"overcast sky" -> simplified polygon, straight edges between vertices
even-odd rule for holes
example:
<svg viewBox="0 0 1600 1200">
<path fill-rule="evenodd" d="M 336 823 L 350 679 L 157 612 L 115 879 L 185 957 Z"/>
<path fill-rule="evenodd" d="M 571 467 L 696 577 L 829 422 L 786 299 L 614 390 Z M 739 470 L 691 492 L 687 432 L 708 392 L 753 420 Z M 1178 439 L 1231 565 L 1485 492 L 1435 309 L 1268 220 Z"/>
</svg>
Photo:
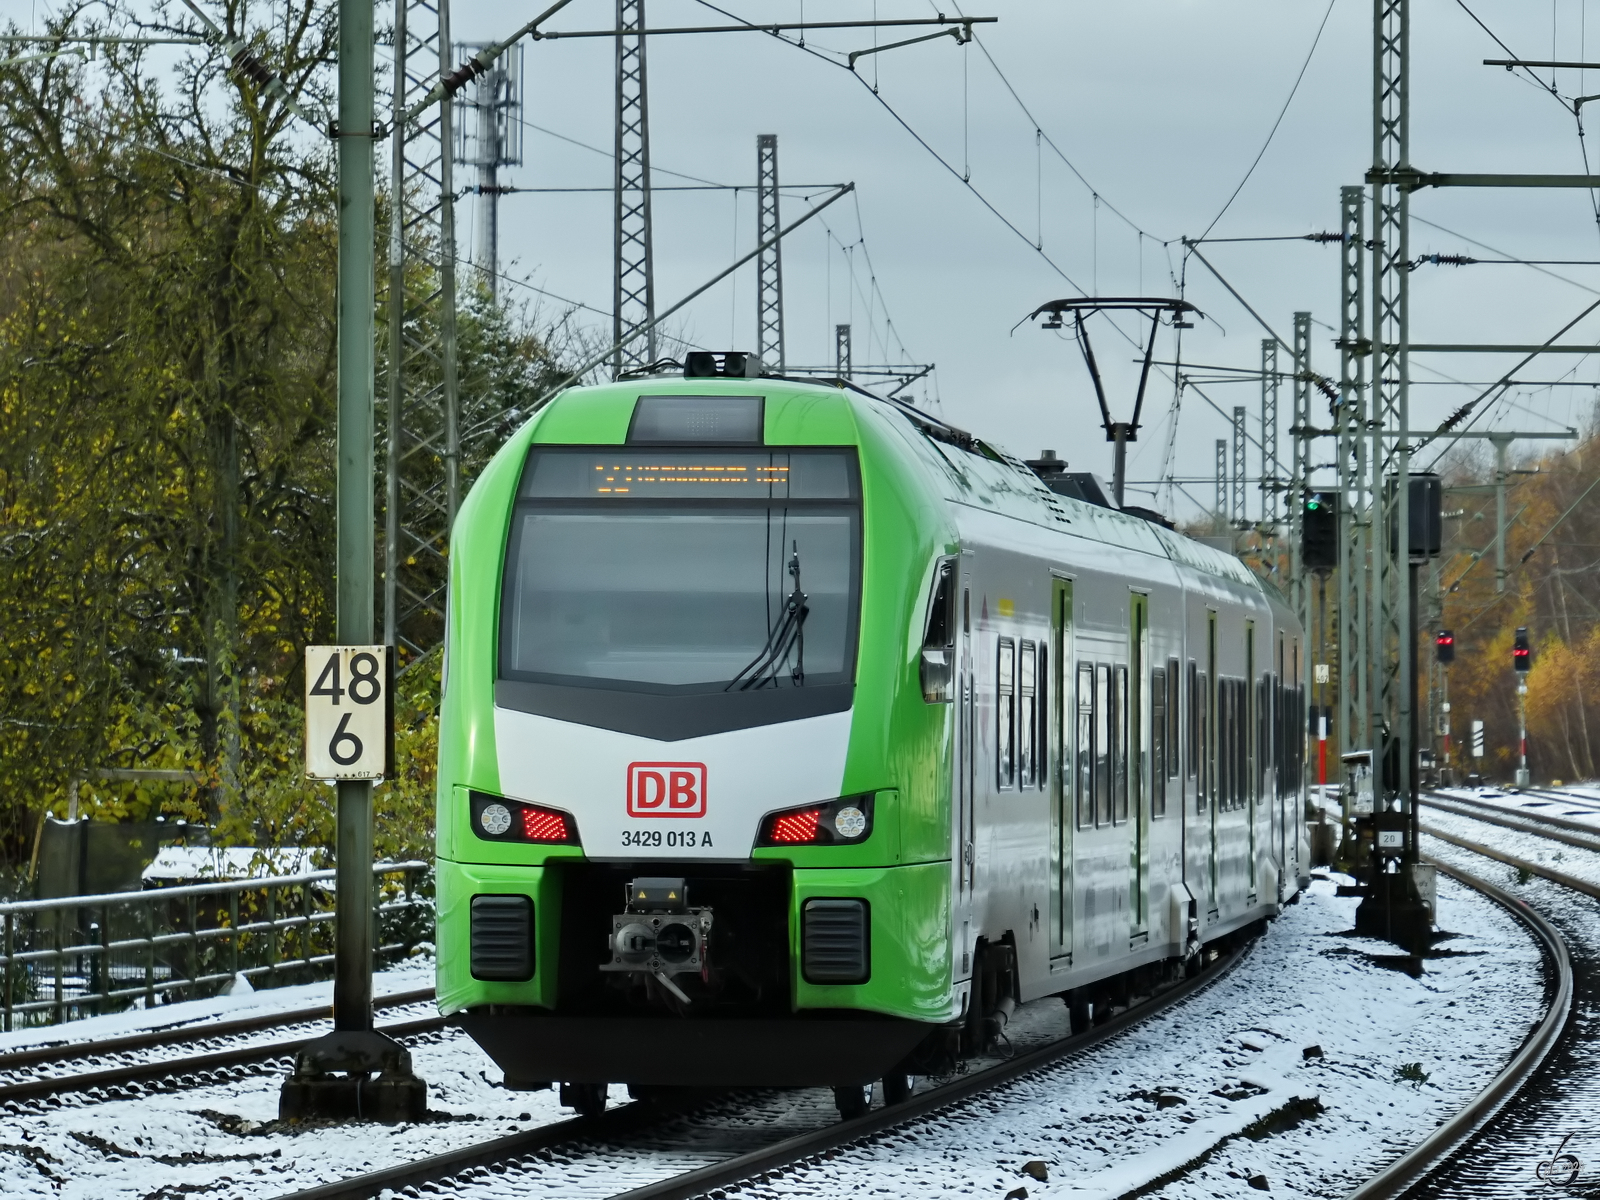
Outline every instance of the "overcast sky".
<svg viewBox="0 0 1600 1200">
<path fill-rule="evenodd" d="M 982 195 L 967 190 L 849 71 L 760 34 L 658 38 L 649 43 L 651 150 L 659 184 L 685 183 L 666 169 L 726 184 L 754 181 L 756 134 L 776 133 L 785 185 L 853 181 L 859 191 L 784 244 L 788 361 L 831 362 L 834 322 L 854 321 L 857 360 L 885 361 L 885 310 L 895 325 L 887 354 L 938 365 L 927 394 L 948 418 L 1027 456 L 1053 447 L 1077 468 L 1111 472 L 1089 379 L 1073 343 L 1016 321 L 1043 301 L 1077 293 L 1170 295 L 1185 264 L 1177 238 L 1206 230 L 1261 150 L 1319 33 L 1321 38 L 1269 148 L 1210 236 L 1295 235 L 1338 228 L 1338 188 L 1360 182 L 1371 157 L 1371 5 L 1361 1 L 1159 0 L 1000 0 L 963 10 L 1000 19 L 978 31 L 984 51 L 942 39 L 861 60 L 856 73 Z M 1423 170 L 1582 172 L 1581 148 L 1571 111 L 1527 80 L 1480 62 L 1505 54 L 1454 0 L 1413 0 L 1412 158 Z M 1413 341 L 1542 341 L 1599 295 L 1600 272 L 1589 266 L 1549 267 L 1571 284 L 1520 266 L 1420 267 L 1412 277 Z M 1524 258 L 1600 260 L 1600 239 L 1589 192 L 1432 191 L 1414 197 L 1415 222 L 1412 252 L 1497 257 L 1466 238 Z M 502 199 L 502 270 L 550 292 L 610 310 L 611 197 L 594 194 L 518 194 Z M 1338 248 L 1297 241 L 1213 244 L 1203 253 L 1286 340 L 1296 309 L 1315 315 L 1314 366 L 1337 376 Z M 654 226 L 658 308 L 674 301 L 754 244 L 754 202 L 750 191 L 657 193 Z M 614 84 L 611 43 L 572 40 L 530 46 L 525 67 L 527 122 L 610 151 Z M 1258 369 L 1264 331 L 1197 260 L 1189 260 L 1185 295 L 1212 318 L 1184 336 L 1184 362 Z M 1583 0 L 1539 4 L 1473 0 L 1472 10 L 1522 58 L 1583 59 L 1587 48 Z M 523 164 L 501 180 L 525 187 L 609 186 L 609 159 L 528 127 Z M 687 309 L 682 335 L 706 347 L 754 346 L 753 272 L 749 268 Z M 749 20 L 930 16 L 937 6 L 915 0 L 728 0 L 724 7 Z M 1414 420 L 1432 424 L 1471 394 L 1431 379 L 1494 380 L 1514 359 L 1418 357 Z M 1214 443 L 1227 424 L 1192 387 L 1183 395 L 1170 468 L 1180 479 L 1212 479 Z M 1492 418 L 1509 428 L 1553 428 L 1586 420 L 1593 389 L 1549 386 L 1517 392 Z M 1171 374 L 1152 379 L 1130 479 L 1159 478 L 1168 452 Z M 1093 331 L 1116 417 L 1129 414 L 1137 376 L 1133 347 L 1102 321 Z M 457 38 L 491 38 L 527 18 L 519 7 L 456 0 Z M 723 23 L 695 0 L 650 0 L 650 25 Z M 1200 386 L 1220 408 L 1247 405 L 1255 434 L 1261 391 L 1253 381 Z M 577 0 L 551 28 L 607 28 L 615 12 L 607 0 Z M 1592 360 L 1560 356 L 1524 371 L 1530 380 L 1597 379 Z M 872 45 L 870 32 L 827 31 L 810 36 L 812 47 L 844 52 Z M 1555 82 L 1566 97 L 1600 90 L 1600 72 L 1560 71 Z M 1214 499 L 1209 481 L 1174 496 L 1180 516 Z M 474 200 L 461 211 L 463 249 L 470 254 Z M 1000 71 L 1061 156 L 1039 140 Z M 1591 317 L 1572 337 L 1600 341 L 1600 320 Z M 785 197 L 785 220 L 805 210 L 798 192 Z M 1163 331 L 1156 358 L 1173 359 L 1172 333 Z M 882 302 L 870 293 L 868 255 Z M 1023 233 L 1008 230 L 985 199 Z"/>
<path fill-rule="evenodd" d="M 1213 238 L 1289 236 L 1338 228 L 1338 188 L 1360 182 L 1371 159 L 1371 3 L 1349 0 L 964 0 L 966 14 L 999 17 L 967 48 L 946 37 L 860 60 L 854 76 L 837 57 L 875 44 L 871 30 L 815 32 L 807 52 L 761 33 L 658 37 L 648 47 L 652 152 L 658 189 L 704 180 L 746 189 L 655 192 L 656 307 L 664 309 L 754 246 L 755 136 L 777 133 L 785 221 L 800 215 L 825 184 L 852 181 L 857 190 L 783 244 L 788 362 L 830 364 L 835 323 L 853 322 L 856 362 L 934 362 L 937 373 L 910 393 L 952 421 L 1029 458 L 1049 446 L 1078 468 L 1110 475 L 1110 458 L 1086 369 L 1072 341 L 1017 321 L 1042 302 L 1084 291 L 1105 295 L 1182 293 L 1208 315 L 1183 337 L 1182 360 L 1201 379 L 1219 377 L 1206 366 L 1259 369 L 1264 329 L 1176 239 L 1210 230 Z M 503 296 L 539 303 L 547 320 L 580 301 L 573 320 L 609 335 L 612 275 L 613 42 L 545 40 L 525 48 L 524 159 L 499 181 L 523 188 L 596 188 L 596 192 L 518 193 L 501 199 Z M 1425 171 L 1583 172 L 1582 145 L 1571 109 L 1527 78 L 1481 62 L 1505 54 L 1458 0 L 1413 0 L 1412 163 Z M 1591 265 L 1420 266 L 1412 276 L 1413 341 L 1542 342 L 1600 295 L 1600 271 Z M 1600 261 L 1600 228 L 1587 190 L 1420 191 L 1413 199 L 1412 253 Z M 1259 382 L 1203 382 L 1184 391 L 1174 430 L 1172 369 L 1153 375 L 1129 479 L 1189 481 L 1154 502 L 1183 518 L 1213 503 L 1213 448 L 1234 405 L 1245 405 L 1258 435 Z M 1301 241 L 1210 243 L 1204 255 L 1285 340 L 1297 309 L 1314 314 L 1314 368 L 1337 377 L 1338 247 Z M 1534 382 L 1497 404 L 1482 424 L 1546 430 L 1587 422 L 1600 373 L 1593 358 L 1547 355 L 1522 373 Z M 1522 58 L 1587 59 L 1586 0 L 1468 0 L 1482 22 Z M 710 349 L 755 347 L 754 271 L 749 266 L 675 317 L 674 333 Z M 1493 381 L 1516 361 L 1504 356 L 1416 356 L 1412 423 L 1429 427 L 1477 391 L 1438 380 Z M 955 0 L 718 0 L 741 19 L 770 20 L 927 17 Z M 1137 372 L 1135 347 L 1101 318 L 1091 327 L 1115 419 L 1130 416 Z M 457 41 L 502 37 L 546 5 L 452 0 Z M 702 0 L 648 0 L 650 26 L 727 23 Z M 574 0 L 550 29 L 609 29 L 615 20 L 613 0 Z M 1554 82 L 1564 98 L 1600 92 L 1600 71 L 1560 70 Z M 43 0 L 0 0 L 0 10 L 25 27 L 43 18 Z M 462 254 L 472 256 L 478 201 L 468 197 L 458 210 Z M 1600 312 L 1564 340 L 1600 343 Z M 1178 348 L 1164 329 L 1155 357 L 1170 362 Z M 1287 431 L 1293 406 L 1284 388 L 1281 425 Z M 924 32 L 879 31 L 878 43 Z"/>
</svg>

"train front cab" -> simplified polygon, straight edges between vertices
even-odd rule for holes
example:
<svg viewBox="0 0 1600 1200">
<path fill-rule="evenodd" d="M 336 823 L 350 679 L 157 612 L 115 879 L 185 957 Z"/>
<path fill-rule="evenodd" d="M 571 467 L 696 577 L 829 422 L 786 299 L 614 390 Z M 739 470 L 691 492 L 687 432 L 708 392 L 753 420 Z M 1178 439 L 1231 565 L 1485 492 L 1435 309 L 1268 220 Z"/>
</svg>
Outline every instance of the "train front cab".
<svg viewBox="0 0 1600 1200">
<path fill-rule="evenodd" d="M 775 384 L 650 381 L 570 392 L 512 439 L 485 471 L 462 508 L 454 538 L 439 781 L 438 1000 L 501 1065 L 512 1083 L 841 1085 L 884 1078 L 951 1020 L 948 706 L 923 702 L 920 652 L 932 573 L 951 536 L 877 408 L 830 389 Z M 661 588 L 631 609 L 615 596 L 686 575 L 658 547 L 681 533 L 660 512 L 688 525 L 721 512 L 783 526 L 764 551 L 779 605 L 796 585 L 790 563 L 797 556 L 809 604 L 804 687 L 777 680 L 754 691 L 658 687 L 637 691 L 571 679 L 586 628 L 605 617 L 647 639 L 666 626 Z M 591 472 L 671 458 L 672 445 L 623 453 L 638 436 L 641 394 L 678 402 L 761 391 L 759 446 L 671 459 L 730 471 L 752 455 L 794 471 L 846 457 L 856 465 L 852 492 L 739 504 L 737 484 L 708 499 L 691 488 L 623 499 L 591 495 Z M 513 622 L 520 555 L 571 556 L 634 520 L 628 545 L 583 560 L 596 583 L 565 615 L 564 641 L 541 641 Z M 741 619 L 705 588 L 674 610 L 700 639 Z M 681 786 L 695 820 L 657 820 L 635 811 Z M 725 520 L 697 543 L 695 553 L 723 557 L 747 532 Z M 829 520 L 855 558 L 847 571 L 826 566 Z M 725 652 L 728 674 L 761 656 L 765 619 L 752 645 Z M 637 963 L 617 949 L 635 925 L 655 950 Z M 751 705 L 771 707 L 773 719 L 747 720 Z"/>
</svg>

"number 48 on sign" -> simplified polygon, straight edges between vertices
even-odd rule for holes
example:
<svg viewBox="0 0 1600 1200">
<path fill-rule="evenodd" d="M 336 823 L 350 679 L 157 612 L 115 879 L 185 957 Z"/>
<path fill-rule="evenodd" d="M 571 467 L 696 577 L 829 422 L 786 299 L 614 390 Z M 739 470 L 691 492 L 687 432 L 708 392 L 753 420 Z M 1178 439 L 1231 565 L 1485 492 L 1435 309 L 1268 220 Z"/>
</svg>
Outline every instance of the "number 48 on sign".
<svg viewBox="0 0 1600 1200">
<path fill-rule="evenodd" d="M 306 775 L 313 778 L 343 780 L 380 779 L 388 776 L 392 758 L 392 737 L 391 654 L 387 645 L 367 646 L 318 646 L 306 648 Z"/>
</svg>

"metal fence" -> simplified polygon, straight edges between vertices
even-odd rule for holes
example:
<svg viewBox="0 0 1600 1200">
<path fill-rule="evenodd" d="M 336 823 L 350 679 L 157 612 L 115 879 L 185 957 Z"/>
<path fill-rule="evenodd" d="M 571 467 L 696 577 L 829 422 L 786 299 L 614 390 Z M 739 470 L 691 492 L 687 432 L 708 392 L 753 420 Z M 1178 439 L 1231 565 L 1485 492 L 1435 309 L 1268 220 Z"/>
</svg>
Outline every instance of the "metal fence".
<svg viewBox="0 0 1600 1200">
<path fill-rule="evenodd" d="M 322 978 L 334 957 L 334 870 L 319 870 L 299 874 L 45 900 L 0 903 L 0 1021 L 5 1031 L 211 995 L 238 976 L 275 986 Z M 381 962 L 408 955 L 419 942 L 432 941 L 432 901 L 417 890 L 429 868 L 423 861 L 376 864 L 375 957 Z"/>
</svg>

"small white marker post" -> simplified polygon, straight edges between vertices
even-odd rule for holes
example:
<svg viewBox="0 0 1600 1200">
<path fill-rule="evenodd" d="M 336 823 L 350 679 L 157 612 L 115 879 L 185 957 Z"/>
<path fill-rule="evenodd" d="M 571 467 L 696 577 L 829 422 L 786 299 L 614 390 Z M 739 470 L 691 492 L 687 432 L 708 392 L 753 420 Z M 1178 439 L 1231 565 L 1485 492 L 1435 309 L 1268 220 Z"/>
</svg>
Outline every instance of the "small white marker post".
<svg viewBox="0 0 1600 1200">
<path fill-rule="evenodd" d="M 329 780 L 381 780 L 389 775 L 392 757 L 392 676 L 389 647 L 382 645 L 358 646 L 315 646 L 306 648 L 306 714 L 305 769 L 309 778 Z"/>
</svg>

